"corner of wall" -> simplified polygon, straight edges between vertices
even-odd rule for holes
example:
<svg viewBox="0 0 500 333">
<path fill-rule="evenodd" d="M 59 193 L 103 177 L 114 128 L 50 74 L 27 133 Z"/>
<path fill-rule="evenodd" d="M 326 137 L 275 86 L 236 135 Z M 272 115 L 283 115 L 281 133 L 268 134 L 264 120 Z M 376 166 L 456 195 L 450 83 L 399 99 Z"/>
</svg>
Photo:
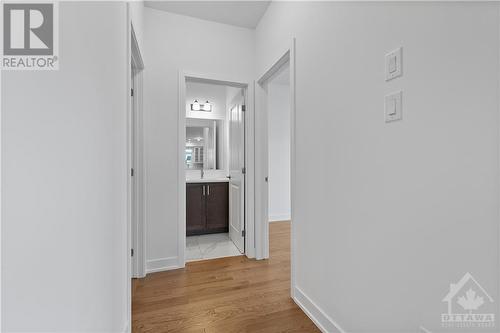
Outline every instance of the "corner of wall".
<svg viewBox="0 0 500 333">
<path fill-rule="evenodd" d="M 338 323 L 331 318 L 316 304 L 297 286 L 293 286 L 293 299 L 294 301 L 323 333 L 348 333 L 342 329 Z"/>
</svg>

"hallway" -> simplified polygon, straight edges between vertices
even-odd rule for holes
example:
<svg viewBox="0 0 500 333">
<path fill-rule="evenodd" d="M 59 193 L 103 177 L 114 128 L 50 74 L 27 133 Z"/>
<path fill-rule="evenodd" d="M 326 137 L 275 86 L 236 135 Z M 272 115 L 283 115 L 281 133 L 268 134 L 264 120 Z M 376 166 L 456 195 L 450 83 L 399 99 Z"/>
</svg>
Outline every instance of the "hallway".
<svg viewBox="0 0 500 333">
<path fill-rule="evenodd" d="M 188 263 L 184 269 L 150 274 L 144 279 L 134 280 L 132 312 L 134 333 L 145 332 L 187 332 L 206 333 L 235 332 L 320 332 L 313 323 L 290 298 L 290 222 L 285 222 L 270 223 L 270 259 L 265 261 L 250 260 L 242 256 L 232 257 Z"/>
</svg>

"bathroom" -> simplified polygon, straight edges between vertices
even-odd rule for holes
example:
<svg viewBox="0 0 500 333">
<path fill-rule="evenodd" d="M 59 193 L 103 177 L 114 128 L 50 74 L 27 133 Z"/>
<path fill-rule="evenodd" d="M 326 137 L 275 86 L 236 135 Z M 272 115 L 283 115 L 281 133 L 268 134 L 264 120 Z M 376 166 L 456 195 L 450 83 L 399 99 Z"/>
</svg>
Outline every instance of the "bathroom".
<svg viewBox="0 0 500 333">
<path fill-rule="evenodd" d="M 185 156 L 184 160 L 186 191 L 186 261 L 202 260 L 241 255 L 245 253 L 244 244 L 244 97 L 245 89 L 227 85 L 222 82 L 192 78 L 186 78 L 185 93 L 186 108 L 185 127 Z"/>
</svg>

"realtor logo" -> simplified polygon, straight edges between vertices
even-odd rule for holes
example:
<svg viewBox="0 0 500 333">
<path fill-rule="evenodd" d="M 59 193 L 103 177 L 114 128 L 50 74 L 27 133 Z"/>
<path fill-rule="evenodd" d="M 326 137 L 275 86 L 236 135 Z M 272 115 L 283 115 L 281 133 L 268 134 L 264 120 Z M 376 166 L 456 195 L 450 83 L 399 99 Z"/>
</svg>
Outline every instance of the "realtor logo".
<svg viewBox="0 0 500 333">
<path fill-rule="evenodd" d="M 474 278 L 470 273 L 466 273 L 458 283 L 454 284 L 450 284 L 450 289 L 447 295 L 443 298 L 443 302 L 447 303 L 447 313 L 441 315 L 441 322 L 443 327 L 468 328 L 476 328 L 495 327 L 495 316 L 492 310 L 490 314 L 483 310 L 488 309 L 494 300 L 478 282 Z"/>
<path fill-rule="evenodd" d="M 57 3 L 3 3 L 1 17 L 3 18 L 2 29 L 2 54 L 1 69 L 29 70 L 46 70 L 57 69 L 58 34 L 57 33 L 58 23 L 57 16 L 58 12 Z"/>
</svg>

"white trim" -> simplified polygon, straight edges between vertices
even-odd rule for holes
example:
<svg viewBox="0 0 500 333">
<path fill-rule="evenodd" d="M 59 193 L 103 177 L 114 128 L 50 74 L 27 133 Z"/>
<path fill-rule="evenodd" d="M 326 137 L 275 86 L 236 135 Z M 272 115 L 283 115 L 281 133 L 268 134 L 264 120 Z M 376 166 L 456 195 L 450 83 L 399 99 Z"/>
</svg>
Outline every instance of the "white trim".
<svg viewBox="0 0 500 333">
<path fill-rule="evenodd" d="M 135 163 L 132 167 L 134 170 L 134 176 L 131 180 L 135 183 L 135 199 L 132 203 L 135 207 L 135 215 L 132 220 L 132 226 L 136 232 L 131 234 L 136 236 L 132 241 L 131 246 L 134 250 L 134 255 L 132 258 L 132 276 L 138 278 L 144 277 L 146 273 L 146 228 L 145 224 L 146 218 L 146 205 L 145 196 L 146 192 L 145 171 L 144 137 L 143 122 L 143 73 L 144 65 L 141 54 L 132 23 L 131 24 L 131 64 L 135 74 L 133 72 L 134 90 L 134 112 L 131 116 L 135 117 L 133 122 L 135 138 L 134 159 Z"/>
<path fill-rule="evenodd" d="M 280 215 L 270 215 L 269 217 L 269 221 L 270 223 L 277 222 L 281 222 L 290 221 L 291 219 L 291 214 L 284 214 Z"/>
<path fill-rule="evenodd" d="M 124 333 L 131 333 L 130 323 L 128 320 L 124 325 L 124 329 L 121 331 Z"/>
<path fill-rule="evenodd" d="M 4 200 L 3 193 L 3 174 L 4 170 L 3 165 L 3 141 L 4 143 L 3 137 L 4 133 L 2 127 L 2 123 L 4 104 L 3 92 L 2 81 L 2 75 L 3 71 L 0 69 L 0 272 L 2 267 L 2 250 L 1 250 L 3 246 L 2 241 L 3 233 L 2 233 L 4 217 L 3 216 L 4 212 L 2 208 L 4 206 L 3 201 Z M 0 273 L 0 332 L 4 331 L 3 330 L 2 322 L 2 312 L 3 314 L 2 304 L 1 300 L 3 295 L 2 290 L 2 274 Z"/>
<path fill-rule="evenodd" d="M 245 253 L 248 258 L 256 258 L 256 242 L 255 219 L 255 135 L 255 82 L 248 85 L 245 98 L 246 105 L 245 118 L 245 158 L 246 170 L 245 197 L 245 216 L 246 222 Z"/>
<path fill-rule="evenodd" d="M 125 327 L 128 333 L 131 329 L 130 324 L 132 321 L 132 286 L 131 281 L 133 274 L 133 263 L 130 251 L 134 242 L 132 239 L 132 223 L 133 219 L 132 214 L 132 206 L 136 206 L 136 213 L 139 213 L 138 208 L 142 202 L 140 193 L 139 186 L 136 186 L 136 200 L 132 199 L 132 181 L 134 181 L 130 175 L 131 168 L 135 167 L 132 163 L 132 127 L 135 123 L 135 128 L 136 137 L 142 136 L 142 120 L 135 122 L 133 120 L 132 105 L 130 95 L 132 84 L 132 66 L 141 71 L 144 66 L 133 27 L 130 11 L 130 4 L 127 2 L 126 9 L 126 58 L 127 68 L 125 68 L 126 75 L 125 90 L 125 95 L 127 108 L 126 113 L 127 120 L 125 137 L 126 143 L 126 159 L 125 163 L 126 167 L 125 174 L 127 186 L 126 228 L 126 247 L 123 251 L 127 265 L 126 288 L 125 292 L 127 301 L 126 308 L 126 318 L 127 324 Z M 136 80 L 139 87 L 139 98 L 135 99 L 136 105 L 136 114 L 140 114 L 142 119 L 142 73 Z M 136 140 L 135 153 L 140 154 L 143 150 L 141 146 L 137 147 L 140 142 L 142 146 L 142 140 Z M 135 221 L 139 220 L 137 215 Z M 140 185 L 137 181 L 135 185 Z M 143 244 L 145 248 L 145 239 Z"/>
<path fill-rule="evenodd" d="M 186 86 L 186 80 L 187 74 L 182 71 L 179 71 L 178 85 L 179 87 L 178 94 L 178 164 L 177 168 L 178 180 L 178 209 L 177 213 L 178 219 L 178 237 L 177 241 L 178 249 L 177 251 L 179 260 L 178 259 L 180 267 L 185 267 L 186 227 L 186 188 L 184 159 L 185 153 L 185 118 L 186 108 L 185 104 Z"/>
<path fill-rule="evenodd" d="M 497 152 L 499 155 L 497 160 L 500 164 L 500 133 L 497 129 L 497 142 L 499 145 L 497 148 Z M 497 237 L 498 235 L 497 242 L 497 254 L 500 253 L 500 228 L 498 228 Z M 500 128 L 500 104 L 496 106 L 498 107 L 498 108 L 497 127 L 498 128 Z M 497 74 L 500 78 L 500 57 L 499 55 L 498 64 L 498 72 Z M 500 201 L 497 201 L 497 210 L 500 215 Z M 500 100 L 500 85 L 497 92 L 499 97 L 498 99 L 497 97 L 497 104 Z M 500 194 L 500 182 L 498 182 L 497 185 L 497 193 Z M 499 23 L 497 27 L 497 30 L 500 34 L 500 20 Z M 498 279 L 497 284 L 497 288 L 500 288 L 500 279 Z M 498 17 L 500 17 L 500 5 L 497 10 L 498 12 Z M 498 51 L 500 55 L 500 42 L 498 50 Z M 500 265 L 496 268 L 500 270 Z M 497 170 L 497 172 L 500 172 L 500 170 Z M 500 221 L 497 222 L 500 223 Z"/>
<path fill-rule="evenodd" d="M 341 328 L 339 324 L 330 317 L 316 304 L 299 288 L 295 286 L 295 290 L 293 300 L 314 323 L 323 333 L 346 333 L 346 331 Z"/>
<path fill-rule="evenodd" d="M 269 259 L 269 231 L 268 198 L 269 188 L 265 178 L 268 177 L 268 137 L 267 114 L 267 85 L 264 81 L 263 84 L 257 83 L 255 89 L 256 106 L 255 111 L 255 130 L 254 134 L 255 148 L 255 157 L 254 161 L 255 167 L 255 235 L 256 259 Z"/>
<path fill-rule="evenodd" d="M 296 172 L 296 45 L 295 38 L 293 38 L 290 47 L 290 53 L 289 68 L 290 72 L 289 76 L 290 84 L 290 157 L 290 197 L 291 207 L 290 211 L 291 217 L 291 237 L 290 241 L 291 245 L 291 291 L 292 297 L 294 296 L 296 280 L 296 255 L 295 255 L 297 247 L 296 240 L 296 224 L 293 223 L 294 219 L 296 203 L 296 181 L 297 177 Z"/>
<path fill-rule="evenodd" d="M 498 153 L 497 160 L 500 164 L 500 133 L 498 130 L 500 127 L 500 104 L 498 104 L 497 107 L 498 108 L 497 113 L 498 117 L 497 117 L 497 136 L 496 140 L 498 145 L 497 148 L 497 155 Z M 497 230 L 497 254 L 500 253 L 500 227 Z M 500 77 L 500 55 L 497 59 L 497 64 L 499 67 L 497 68 L 498 72 L 497 73 L 498 77 Z M 498 94 L 497 103 L 499 103 L 500 99 L 500 85 L 496 88 L 498 89 L 497 94 Z M 500 194 L 500 182 L 497 182 L 497 195 Z M 497 200 L 497 211 L 500 215 L 500 201 Z M 497 9 L 497 17 L 500 17 L 500 5 Z M 497 281 L 497 288 L 500 288 L 500 278 Z M 497 32 L 500 32 L 500 21 L 497 27 Z M 500 42 L 497 49 L 499 55 L 500 53 Z M 500 270 L 500 266 L 497 262 L 497 270 Z M 500 172 L 500 169 L 497 169 L 497 172 Z M 500 224 L 500 220 L 496 222 Z"/>
<path fill-rule="evenodd" d="M 248 88 L 248 83 L 233 78 L 221 77 L 217 74 L 203 73 L 196 73 L 188 72 L 184 71 L 183 74 L 185 79 L 187 79 L 191 81 L 212 84 L 216 84 L 234 87 L 241 88 Z"/>
<path fill-rule="evenodd" d="M 253 258 L 255 254 L 253 209 L 254 205 L 253 178 L 254 166 L 249 162 L 253 160 L 253 143 L 248 133 L 253 133 L 254 119 L 253 121 L 254 111 L 253 85 L 241 81 L 228 78 L 222 78 L 215 74 L 189 73 L 179 69 L 178 86 L 178 163 L 177 167 L 178 181 L 178 258 L 178 268 L 185 267 L 186 218 L 185 214 L 186 206 L 186 196 L 185 189 L 186 185 L 185 176 L 184 156 L 185 152 L 185 126 L 186 112 L 185 107 L 186 85 L 186 80 L 231 86 L 241 88 L 245 90 L 245 100 L 246 106 L 245 117 L 245 132 L 247 136 L 245 143 L 246 165 L 245 194 L 245 222 L 246 226 L 245 249 L 245 255 L 249 258 Z"/>
<path fill-rule="evenodd" d="M 127 67 L 125 68 L 126 78 L 124 96 L 125 94 L 127 108 L 126 113 L 126 126 L 125 133 L 126 147 L 125 174 L 127 187 L 126 188 L 126 220 L 126 248 L 122 249 L 126 261 L 127 269 L 127 274 L 125 284 L 126 288 L 125 292 L 127 302 L 125 312 L 126 310 L 126 321 L 131 323 L 132 317 L 132 286 L 131 282 L 132 276 L 132 259 L 130 255 L 130 250 L 132 242 L 132 219 L 131 180 L 129 176 L 129 171 L 131 167 L 131 122 L 132 106 L 130 97 L 132 70 L 132 42 L 131 38 L 132 30 L 132 22 L 130 12 L 130 4 L 126 4 L 126 25 L 125 29 L 126 33 L 126 61 Z"/>
<path fill-rule="evenodd" d="M 177 257 L 166 257 L 168 258 L 163 258 L 148 260 L 147 263 L 146 272 L 147 274 L 152 273 L 171 270 L 181 268 L 184 266 L 181 266 L 182 261 Z"/>
<path fill-rule="evenodd" d="M 275 61 L 273 65 L 269 67 L 269 69 L 262 75 L 258 81 L 258 85 L 264 86 L 271 77 L 275 74 L 285 65 L 289 62 L 290 58 L 290 53 L 292 46 L 285 51 L 277 61 Z"/>
</svg>

